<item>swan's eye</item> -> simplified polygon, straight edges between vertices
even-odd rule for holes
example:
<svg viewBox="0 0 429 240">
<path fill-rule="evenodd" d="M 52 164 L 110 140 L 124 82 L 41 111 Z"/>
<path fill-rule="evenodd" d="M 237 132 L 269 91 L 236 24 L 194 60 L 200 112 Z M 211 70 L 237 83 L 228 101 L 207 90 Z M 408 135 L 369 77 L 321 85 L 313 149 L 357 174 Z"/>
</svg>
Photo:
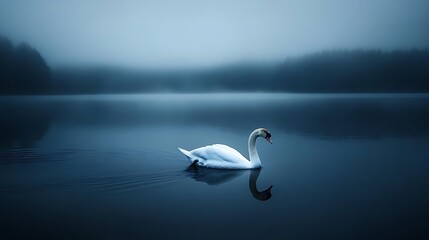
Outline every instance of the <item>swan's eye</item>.
<svg viewBox="0 0 429 240">
<path fill-rule="evenodd" d="M 269 138 L 271 138 L 271 134 L 268 132 L 264 132 L 266 133 L 266 137 Z"/>
</svg>

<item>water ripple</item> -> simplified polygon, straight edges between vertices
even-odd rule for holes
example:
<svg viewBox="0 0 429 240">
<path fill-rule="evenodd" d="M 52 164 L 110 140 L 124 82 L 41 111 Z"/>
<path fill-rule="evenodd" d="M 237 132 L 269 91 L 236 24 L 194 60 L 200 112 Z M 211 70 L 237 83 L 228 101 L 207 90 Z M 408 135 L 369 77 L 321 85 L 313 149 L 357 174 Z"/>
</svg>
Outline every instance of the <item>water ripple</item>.
<svg viewBox="0 0 429 240">
<path fill-rule="evenodd" d="M 11 194 L 38 191 L 58 192 L 63 191 L 76 191 L 82 193 L 120 192 L 169 184 L 185 179 L 182 166 L 168 163 L 177 161 L 176 155 L 167 152 L 151 151 L 118 151 L 102 152 L 91 150 L 61 149 L 35 153 L 32 149 L 12 149 L 14 150 L 0 152 L 0 165 L 2 165 L 0 187 L 0 194 L 5 193 Z M 164 166 L 169 166 L 168 170 Z"/>
</svg>

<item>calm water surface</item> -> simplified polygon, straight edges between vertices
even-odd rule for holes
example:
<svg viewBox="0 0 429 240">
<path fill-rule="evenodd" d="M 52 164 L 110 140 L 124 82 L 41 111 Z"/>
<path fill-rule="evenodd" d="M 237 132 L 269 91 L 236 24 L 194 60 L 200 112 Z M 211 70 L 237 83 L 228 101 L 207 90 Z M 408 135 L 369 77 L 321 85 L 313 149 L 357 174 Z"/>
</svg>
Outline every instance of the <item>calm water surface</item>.
<svg viewBox="0 0 429 240">
<path fill-rule="evenodd" d="M 0 97 L 0 217 L 1 239 L 221 239 L 392 239 L 429 239 L 429 233 L 429 95 L 344 95 L 234 94 L 185 95 L 162 94 L 152 95 Z M 247 138 L 252 129 L 265 126 L 272 132 L 274 145 L 259 139 L 257 145 L 264 168 L 260 170 L 226 171 L 188 168 L 188 161 L 176 148 L 190 149 L 214 143 L 222 143 L 232 146 L 247 156 Z"/>
</svg>

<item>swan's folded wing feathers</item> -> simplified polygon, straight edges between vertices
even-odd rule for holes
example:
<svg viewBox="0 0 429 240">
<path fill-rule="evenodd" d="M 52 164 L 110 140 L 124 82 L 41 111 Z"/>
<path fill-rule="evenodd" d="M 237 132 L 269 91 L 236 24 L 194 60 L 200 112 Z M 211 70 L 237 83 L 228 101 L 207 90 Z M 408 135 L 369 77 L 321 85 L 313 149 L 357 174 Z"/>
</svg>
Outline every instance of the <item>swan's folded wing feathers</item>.
<svg viewBox="0 0 429 240">
<path fill-rule="evenodd" d="M 227 145 L 221 144 L 213 144 L 212 146 L 219 148 L 221 148 L 229 152 L 234 155 L 243 157 L 244 159 L 245 157 L 235 149 Z"/>
<path fill-rule="evenodd" d="M 226 145 L 220 144 L 213 144 L 215 145 L 211 145 L 204 147 L 199 148 L 192 151 L 192 154 L 200 158 L 207 160 L 217 160 L 234 163 L 238 161 L 248 160 L 243 156 L 236 150 Z"/>
</svg>

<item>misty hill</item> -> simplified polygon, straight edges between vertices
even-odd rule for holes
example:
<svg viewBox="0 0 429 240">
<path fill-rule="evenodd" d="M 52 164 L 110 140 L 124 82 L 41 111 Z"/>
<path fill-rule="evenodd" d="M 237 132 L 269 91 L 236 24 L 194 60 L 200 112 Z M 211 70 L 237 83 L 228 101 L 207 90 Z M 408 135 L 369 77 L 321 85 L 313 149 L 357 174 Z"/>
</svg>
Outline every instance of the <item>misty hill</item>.
<svg viewBox="0 0 429 240">
<path fill-rule="evenodd" d="M 429 92 L 429 50 L 417 50 L 386 52 L 362 50 L 327 51 L 313 54 L 298 58 L 288 59 L 279 64 L 265 65 L 245 64 L 194 71 L 189 70 L 173 71 L 133 71 L 121 69 L 109 68 L 61 69 L 55 72 L 55 88 L 57 92 L 66 94 L 85 93 L 127 93 L 150 92 L 218 92 L 222 91 L 279 92 L 303 92 L 328 93 L 341 92 L 348 93 L 371 92 Z"/>
<path fill-rule="evenodd" d="M 50 69 L 40 54 L 34 49 L 26 43 L 22 43 L 15 47 L 9 39 L 0 36 L 0 94 L 45 94 L 52 93 L 52 86 Z"/>
</svg>

